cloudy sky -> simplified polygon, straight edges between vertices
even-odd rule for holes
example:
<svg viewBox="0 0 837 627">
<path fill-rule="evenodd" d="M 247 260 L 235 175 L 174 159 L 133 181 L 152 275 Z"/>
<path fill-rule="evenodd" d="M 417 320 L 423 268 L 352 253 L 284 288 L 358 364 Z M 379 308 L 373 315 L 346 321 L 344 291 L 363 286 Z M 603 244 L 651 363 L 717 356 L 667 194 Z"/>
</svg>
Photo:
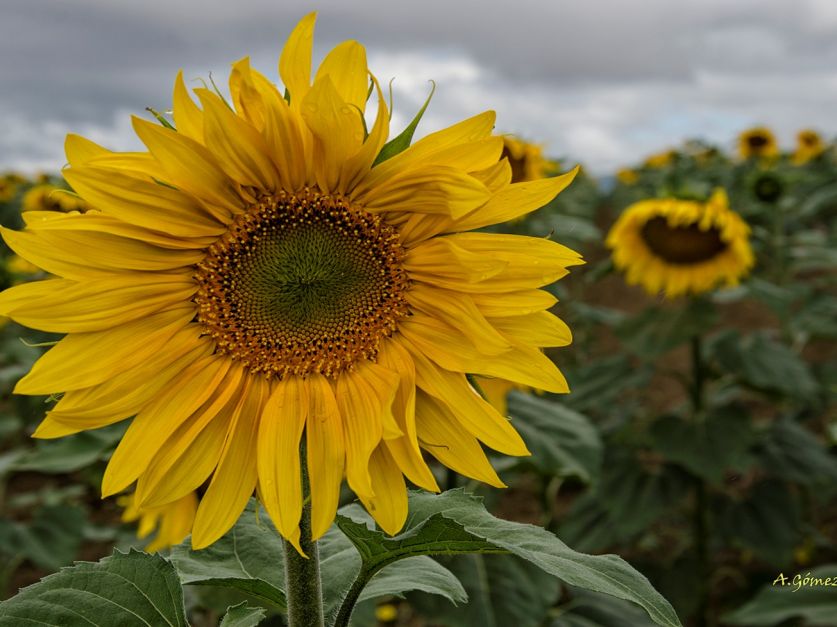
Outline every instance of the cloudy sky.
<svg viewBox="0 0 837 627">
<path fill-rule="evenodd" d="M 81 133 L 114 149 L 138 149 L 130 127 L 130 114 L 142 114 L 146 106 L 167 109 L 176 70 L 183 68 L 187 79 L 212 75 L 222 84 L 231 62 L 248 54 L 257 68 L 274 78 L 279 50 L 294 23 L 309 10 L 319 10 L 316 57 L 344 39 L 357 39 L 367 46 L 370 67 L 383 83 L 394 77 L 395 125 L 403 125 L 421 104 L 435 79 L 438 89 L 419 131 L 428 132 L 488 108 L 498 111 L 497 129 L 543 143 L 549 154 L 581 162 L 601 175 L 691 137 L 701 137 L 731 148 L 736 132 L 758 122 L 775 128 L 783 144 L 791 147 L 796 130 L 807 125 L 830 135 L 837 135 L 837 1 L 833 0 L 520 0 L 322 1 L 318 3 L 283 0 L 4 0 L 0 25 L 0 169 L 57 170 L 63 165 L 62 146 L 66 132 Z"/>
</svg>

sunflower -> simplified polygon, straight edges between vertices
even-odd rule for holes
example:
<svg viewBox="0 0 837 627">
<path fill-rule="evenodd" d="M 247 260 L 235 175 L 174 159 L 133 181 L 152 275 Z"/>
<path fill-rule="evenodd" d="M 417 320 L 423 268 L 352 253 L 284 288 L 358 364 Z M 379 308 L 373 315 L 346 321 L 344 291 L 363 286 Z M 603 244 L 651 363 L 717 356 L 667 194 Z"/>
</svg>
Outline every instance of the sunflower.
<svg viewBox="0 0 837 627">
<path fill-rule="evenodd" d="M 711 290 L 719 284 L 733 285 L 753 267 L 754 259 L 748 240 L 749 228 L 743 220 L 728 207 L 727 194 L 719 188 L 706 203 L 668 198 L 643 200 L 628 207 L 612 227 L 606 239 L 607 246 L 612 249 L 614 265 L 627 274 L 627 283 L 641 285 L 652 295 L 662 291 L 670 298 L 689 293 L 695 294 Z"/>
<path fill-rule="evenodd" d="M 547 310 L 555 299 L 540 288 L 566 275 L 568 266 L 583 263 L 577 253 L 549 239 L 469 231 L 514 218 L 543 206 L 570 183 L 575 173 L 513 185 L 501 137 L 492 136 L 494 113 L 486 112 L 429 135 L 399 153 L 388 144 L 389 112 L 376 79 L 368 72 L 364 47 L 349 40 L 329 52 L 311 80 L 311 55 L 315 16 L 311 13 L 294 28 L 279 60 L 280 89 L 243 59 L 233 65 L 230 80 L 231 106 L 212 90 L 197 88 L 198 107 L 179 73 L 173 90 L 173 128 L 134 118 L 134 127 L 148 152 L 114 153 L 78 136 L 68 136 L 66 179 L 91 208 L 83 213 L 25 212 L 26 230 L 2 232 L 11 249 L 60 278 L 12 288 L 0 296 L 0 311 L 31 327 L 68 334 L 16 385 L 16 393 L 35 395 L 65 392 L 37 430 L 36 437 L 53 438 L 134 417 L 109 463 L 102 483 L 105 497 L 134 486 L 138 508 L 169 504 L 205 485 L 192 530 L 194 548 L 209 546 L 232 526 L 255 490 L 280 533 L 298 548 L 303 504 L 300 451 L 303 443 L 309 479 L 313 538 L 323 536 L 334 518 L 343 477 L 385 532 L 398 533 L 407 515 L 406 479 L 427 490 L 438 489 L 421 449 L 459 473 L 502 487 L 480 444 L 512 456 L 529 454 L 513 426 L 474 391 L 465 373 L 499 377 L 553 392 L 568 392 L 564 377 L 540 349 L 570 343 L 570 329 Z M 364 124 L 370 79 L 378 108 L 371 124 Z"/>
<path fill-rule="evenodd" d="M 25 193 L 21 202 L 22 211 L 47 211 L 51 212 L 60 211 L 64 212 L 85 210 L 86 206 L 82 199 L 63 188 L 47 183 L 43 183 L 34 186 Z"/>
<path fill-rule="evenodd" d="M 530 143 L 510 135 L 503 135 L 503 151 L 502 156 L 507 159 L 511 167 L 512 179 L 515 183 L 540 179 L 557 169 L 557 164 L 547 159 L 543 154 L 543 149 L 541 145 Z"/>
<path fill-rule="evenodd" d="M 777 140 L 771 130 L 765 127 L 755 127 L 741 133 L 738 139 L 739 153 L 741 157 L 745 159 L 756 158 L 768 158 L 777 156 L 779 152 Z"/>
<path fill-rule="evenodd" d="M 803 129 L 797 135 L 797 147 L 792 157 L 793 164 L 802 165 L 822 155 L 826 151 L 826 146 L 821 136 L 816 131 L 809 129 Z"/>
<path fill-rule="evenodd" d="M 0 177 L 0 203 L 4 203 L 13 199 L 17 193 L 18 185 L 12 178 L 6 177 Z"/>
<path fill-rule="evenodd" d="M 637 183 L 639 179 L 639 175 L 634 169 L 628 168 L 620 168 L 616 173 L 616 177 L 618 181 L 622 184 L 627 186 L 631 186 Z"/>
<path fill-rule="evenodd" d="M 662 169 L 672 164 L 679 154 L 674 150 L 668 150 L 650 155 L 643 163 L 644 167 L 652 169 Z"/>
<path fill-rule="evenodd" d="M 155 507 L 140 507 L 136 502 L 135 495 L 127 495 L 119 498 L 119 504 L 125 508 L 121 520 L 128 523 L 138 521 L 137 534 L 138 539 L 144 539 L 156 531 L 154 538 L 146 547 L 147 552 L 155 552 L 180 543 L 188 536 L 191 531 L 198 505 L 198 498 L 194 492 L 190 492 L 173 503 Z"/>
</svg>

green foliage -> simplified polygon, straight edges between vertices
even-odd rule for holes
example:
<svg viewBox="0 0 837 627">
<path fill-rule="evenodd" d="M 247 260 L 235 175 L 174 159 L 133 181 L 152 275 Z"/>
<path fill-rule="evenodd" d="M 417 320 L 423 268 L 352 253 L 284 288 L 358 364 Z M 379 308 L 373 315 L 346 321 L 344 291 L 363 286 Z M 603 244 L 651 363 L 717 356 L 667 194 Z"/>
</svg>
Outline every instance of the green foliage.
<svg viewBox="0 0 837 627">
<path fill-rule="evenodd" d="M 616 332 L 626 347 L 638 356 L 648 359 L 653 359 L 681 345 L 693 337 L 706 333 L 716 324 L 718 317 L 716 308 L 707 300 L 699 299 L 690 302 L 687 306 L 675 308 L 667 307 L 651 307 L 634 317 L 626 320 L 616 328 Z"/>
<path fill-rule="evenodd" d="M 837 585 L 837 564 L 828 564 L 807 571 L 791 574 L 780 573 L 774 582 L 763 587 L 756 596 L 736 610 L 724 616 L 724 621 L 730 624 L 758 627 L 769 627 L 794 618 L 803 619 L 805 625 L 812 627 L 817 626 L 827 627 L 833 625 L 837 610 L 837 596 L 834 589 Z"/>
<path fill-rule="evenodd" d="M 16 596 L 0 604 L 0 626 L 17 627 L 28 625 L 48 625 L 58 627 L 68 627 L 93 624 L 102 627 L 121 627 L 151 625 L 166 625 L 172 627 L 187 627 L 182 593 L 174 568 L 162 557 L 132 551 L 128 553 L 116 553 L 96 563 L 83 562 L 62 570 L 23 590 Z"/>
<path fill-rule="evenodd" d="M 265 609 L 260 607 L 253 607 L 248 605 L 246 601 L 237 605 L 229 607 L 222 620 L 219 627 L 255 627 L 265 618 L 267 613 Z"/>
</svg>

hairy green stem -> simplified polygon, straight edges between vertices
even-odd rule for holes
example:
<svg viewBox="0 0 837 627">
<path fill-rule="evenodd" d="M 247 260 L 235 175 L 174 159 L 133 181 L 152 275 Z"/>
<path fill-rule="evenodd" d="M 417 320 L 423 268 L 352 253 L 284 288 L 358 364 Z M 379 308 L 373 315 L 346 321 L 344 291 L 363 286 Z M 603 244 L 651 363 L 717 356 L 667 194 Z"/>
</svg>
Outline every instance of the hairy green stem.
<svg viewBox="0 0 837 627">
<path fill-rule="evenodd" d="M 306 557 L 301 556 L 291 543 L 283 539 L 285 563 L 285 583 L 288 613 L 288 627 L 324 627 L 324 621 L 322 591 L 318 549 L 317 543 L 312 539 L 310 491 L 308 479 L 306 457 L 303 448 L 302 455 L 303 510 L 300 525 L 300 546 Z"/>
</svg>

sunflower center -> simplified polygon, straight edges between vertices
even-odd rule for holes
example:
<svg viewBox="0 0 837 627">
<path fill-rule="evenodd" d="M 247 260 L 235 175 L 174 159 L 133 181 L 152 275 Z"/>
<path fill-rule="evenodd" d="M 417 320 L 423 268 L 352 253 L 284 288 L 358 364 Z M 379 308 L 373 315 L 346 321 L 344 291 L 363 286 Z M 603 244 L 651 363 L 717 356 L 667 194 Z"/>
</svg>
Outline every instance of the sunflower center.
<svg viewBox="0 0 837 627">
<path fill-rule="evenodd" d="M 759 134 L 748 136 L 748 144 L 753 148 L 760 148 L 765 146 L 769 142 L 766 136 Z"/>
<path fill-rule="evenodd" d="M 379 342 L 395 330 L 398 319 L 408 313 L 405 292 L 409 281 L 402 264 L 404 253 L 397 232 L 377 216 L 350 205 L 345 199 L 306 191 L 299 194 L 282 193 L 261 200 L 236 219 L 227 232 L 209 248 L 206 258 L 198 264 L 195 277 L 199 287 L 195 300 L 199 308 L 198 319 L 216 342 L 217 350 L 243 362 L 250 371 L 270 376 L 321 374 L 334 377 L 361 359 L 376 359 Z"/>
<path fill-rule="evenodd" d="M 720 237 L 720 233 L 715 227 L 705 231 L 694 225 L 671 227 L 665 217 L 657 216 L 648 221 L 641 230 L 641 236 L 651 251 L 659 257 L 672 264 L 693 264 L 708 260 L 714 257 L 725 249 L 726 245 Z"/>
</svg>

